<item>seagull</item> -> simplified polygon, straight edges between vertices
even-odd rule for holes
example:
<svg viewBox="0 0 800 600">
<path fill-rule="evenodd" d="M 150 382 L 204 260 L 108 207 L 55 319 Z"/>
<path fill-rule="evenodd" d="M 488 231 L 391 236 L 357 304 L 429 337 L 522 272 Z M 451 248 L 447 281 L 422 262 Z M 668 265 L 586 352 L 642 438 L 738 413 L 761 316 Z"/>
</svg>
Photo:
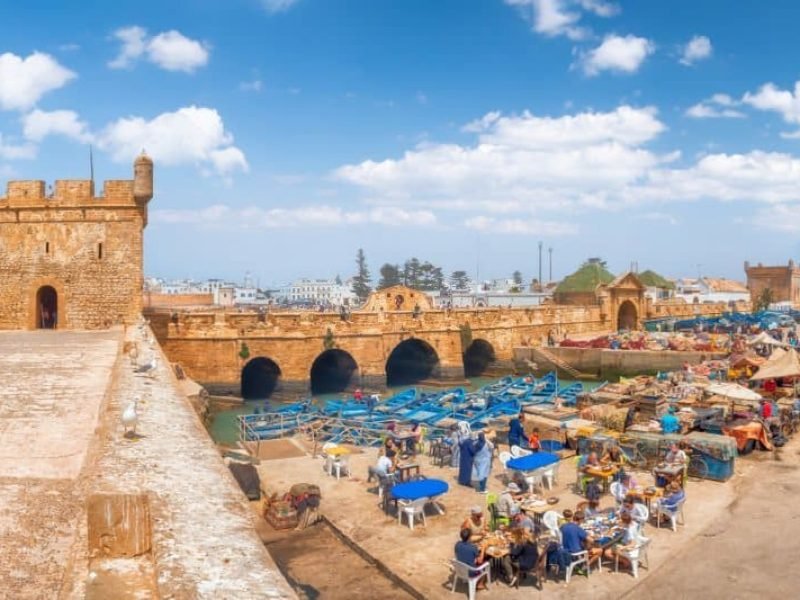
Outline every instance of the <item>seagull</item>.
<svg viewBox="0 0 800 600">
<path fill-rule="evenodd" d="M 157 366 L 157 358 L 154 353 L 151 357 L 150 361 L 138 367 L 135 372 L 139 374 L 145 374 L 149 373 L 154 370 Z"/>
<path fill-rule="evenodd" d="M 139 400 L 136 396 L 133 401 L 128 405 L 121 415 L 121 419 L 124 429 L 124 435 L 127 436 L 130 431 L 134 437 L 136 433 L 136 427 L 138 420 L 137 408 Z"/>
</svg>

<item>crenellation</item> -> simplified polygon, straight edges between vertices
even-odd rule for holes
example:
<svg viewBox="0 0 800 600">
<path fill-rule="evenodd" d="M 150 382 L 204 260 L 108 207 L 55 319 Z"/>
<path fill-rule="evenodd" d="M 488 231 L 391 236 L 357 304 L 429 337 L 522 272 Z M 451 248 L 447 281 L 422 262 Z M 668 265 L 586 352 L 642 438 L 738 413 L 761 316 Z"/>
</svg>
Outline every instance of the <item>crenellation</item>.
<svg viewBox="0 0 800 600">
<path fill-rule="evenodd" d="M 111 181 L 104 184 L 105 197 L 95 198 L 93 181 L 89 180 L 56 180 L 52 197 L 45 196 L 45 181 L 9 181 L 7 201 L 0 204 L 0 329 L 56 328 L 63 329 L 103 329 L 123 322 L 132 323 L 141 314 L 143 281 L 143 232 L 146 222 L 147 202 L 136 202 L 133 195 L 133 181 Z"/>
</svg>

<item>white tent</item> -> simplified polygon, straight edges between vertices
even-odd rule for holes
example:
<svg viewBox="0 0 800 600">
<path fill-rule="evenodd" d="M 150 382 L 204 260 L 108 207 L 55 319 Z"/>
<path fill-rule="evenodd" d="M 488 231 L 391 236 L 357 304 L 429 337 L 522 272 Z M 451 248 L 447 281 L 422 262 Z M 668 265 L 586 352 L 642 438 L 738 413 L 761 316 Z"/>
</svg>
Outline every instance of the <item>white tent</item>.
<svg viewBox="0 0 800 600">
<path fill-rule="evenodd" d="M 754 346 L 755 345 L 759 345 L 778 346 L 787 347 L 788 345 L 776 339 L 771 336 L 766 332 L 763 331 L 752 339 L 748 341 L 748 345 Z"/>
<path fill-rule="evenodd" d="M 787 351 L 775 359 L 771 358 L 760 367 L 756 374 L 751 377 L 751 380 L 760 380 L 790 377 L 800 377 L 800 360 L 796 351 L 792 347 Z"/>
<path fill-rule="evenodd" d="M 761 399 L 761 395 L 756 392 L 736 383 L 719 383 L 715 384 L 711 384 L 706 387 L 706 391 L 710 393 L 728 398 L 737 401 L 757 401 Z"/>
</svg>

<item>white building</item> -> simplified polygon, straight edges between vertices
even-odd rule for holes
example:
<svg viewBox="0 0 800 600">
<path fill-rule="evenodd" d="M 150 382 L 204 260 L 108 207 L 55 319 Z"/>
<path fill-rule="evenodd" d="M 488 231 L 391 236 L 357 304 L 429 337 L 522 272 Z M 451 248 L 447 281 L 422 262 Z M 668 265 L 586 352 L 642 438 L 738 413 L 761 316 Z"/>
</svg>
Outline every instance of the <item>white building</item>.
<svg viewBox="0 0 800 600">
<path fill-rule="evenodd" d="M 675 298 L 683 298 L 687 303 L 736 302 L 741 301 L 750 302 L 750 293 L 745 284 L 734 280 L 719 278 L 702 277 L 700 278 L 683 278 L 676 281 Z"/>
<path fill-rule="evenodd" d="M 344 305 L 352 305 L 356 303 L 356 297 L 352 290 L 352 281 L 347 281 L 340 284 L 335 280 L 325 279 L 308 279 L 304 278 L 295 281 L 282 290 L 282 294 L 285 299 L 292 303 L 306 302 L 316 304 L 339 306 Z"/>
</svg>

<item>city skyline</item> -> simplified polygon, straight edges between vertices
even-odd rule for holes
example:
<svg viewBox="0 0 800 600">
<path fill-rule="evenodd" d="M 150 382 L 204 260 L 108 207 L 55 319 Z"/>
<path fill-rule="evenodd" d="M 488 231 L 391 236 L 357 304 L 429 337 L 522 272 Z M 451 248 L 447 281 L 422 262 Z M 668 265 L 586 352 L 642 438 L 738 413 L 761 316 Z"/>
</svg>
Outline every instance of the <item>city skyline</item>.
<svg viewBox="0 0 800 600">
<path fill-rule="evenodd" d="M 156 191 L 146 232 L 145 270 L 153 276 L 240 279 L 247 270 L 260 282 L 278 283 L 300 277 L 353 276 L 356 250 L 363 247 L 375 282 L 381 265 L 414 257 L 485 280 L 523 272 L 527 281 L 538 276 L 538 242 L 554 249 L 554 280 L 571 273 L 589 256 L 603 256 L 614 274 L 627 270 L 631 262 L 673 278 L 701 274 L 744 280 L 743 263 L 783 264 L 800 254 L 800 144 L 797 76 L 789 59 L 800 47 L 790 28 L 800 9 L 789 1 L 771 3 L 769 11 L 749 3 L 675 1 L 664 5 L 596 0 L 494 0 L 422 2 L 287 0 L 238 0 L 224 4 L 178 0 L 167 14 L 156 2 L 121 3 L 97 12 L 89 7 L 61 14 L 53 1 L 26 2 L 5 18 L 0 55 L 0 180 L 88 178 L 91 143 L 96 180 L 127 178 L 133 157 L 143 148 L 156 160 Z"/>
</svg>

